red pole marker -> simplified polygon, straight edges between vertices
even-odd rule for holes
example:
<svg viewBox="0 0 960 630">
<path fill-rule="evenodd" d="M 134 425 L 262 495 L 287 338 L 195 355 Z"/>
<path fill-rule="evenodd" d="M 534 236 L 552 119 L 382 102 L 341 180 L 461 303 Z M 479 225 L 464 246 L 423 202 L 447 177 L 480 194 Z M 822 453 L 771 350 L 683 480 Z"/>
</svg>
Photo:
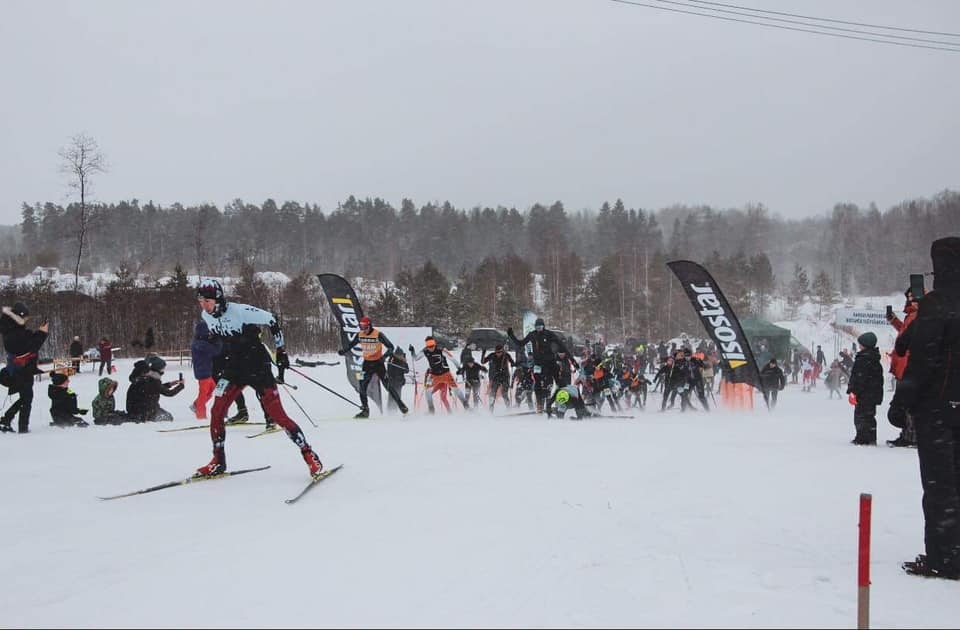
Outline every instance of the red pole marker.
<svg viewBox="0 0 960 630">
<path fill-rule="evenodd" d="M 859 505 L 858 592 L 858 613 L 857 628 L 861 630 L 869 629 L 870 561 L 871 518 L 872 506 L 872 495 L 867 493 L 861 493 Z"/>
</svg>

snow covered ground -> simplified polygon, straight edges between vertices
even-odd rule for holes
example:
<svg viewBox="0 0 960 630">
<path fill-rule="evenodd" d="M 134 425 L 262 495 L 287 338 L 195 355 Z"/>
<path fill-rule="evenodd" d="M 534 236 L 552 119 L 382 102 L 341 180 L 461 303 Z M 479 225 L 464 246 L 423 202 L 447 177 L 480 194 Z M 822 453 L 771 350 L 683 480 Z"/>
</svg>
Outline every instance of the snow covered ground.
<svg viewBox="0 0 960 630">
<path fill-rule="evenodd" d="M 548 420 L 537 416 L 492 417 L 485 412 L 348 420 L 354 408 L 294 373 L 295 396 L 320 427 L 314 428 L 284 391 L 285 406 L 302 427 L 328 467 L 341 463 L 346 467 L 295 505 L 284 504 L 309 478 L 297 450 L 282 433 L 246 440 L 254 428 L 230 427 L 226 448 L 231 469 L 271 464 L 267 471 L 107 502 L 96 499 L 186 476 L 210 459 L 210 436 L 203 430 L 159 434 L 157 424 L 61 429 L 48 426 L 46 380 L 38 386 L 31 434 L 0 434 L 4 536 L 0 538 L 0 626 L 16 627 L 852 627 L 856 624 L 858 500 L 861 491 L 874 494 L 872 620 L 874 627 L 955 627 L 960 614 L 956 583 L 906 576 L 898 564 L 922 551 L 922 519 L 916 450 L 852 446 L 852 409 L 846 401 L 828 400 L 825 388 L 809 394 L 789 385 L 776 412 L 638 412 L 635 419 Z M 185 393 L 161 403 L 176 415 L 175 427 L 197 424 L 187 408 L 197 388 L 190 378 Z M 349 395 L 342 367 L 301 368 L 306 374 Z M 71 380 L 83 404 L 93 399 L 98 376 L 86 371 Z M 122 407 L 131 360 L 120 360 L 118 401 Z M 897 436 L 880 409 L 879 439 Z M 251 394 L 254 421 L 262 419 Z"/>
</svg>

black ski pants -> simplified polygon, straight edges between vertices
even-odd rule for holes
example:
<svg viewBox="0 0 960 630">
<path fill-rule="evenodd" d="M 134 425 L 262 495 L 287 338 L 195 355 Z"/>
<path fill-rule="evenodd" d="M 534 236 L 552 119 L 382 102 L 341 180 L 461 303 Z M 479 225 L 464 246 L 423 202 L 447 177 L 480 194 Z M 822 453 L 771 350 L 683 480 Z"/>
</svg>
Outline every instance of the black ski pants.
<svg viewBox="0 0 960 630">
<path fill-rule="evenodd" d="M 916 412 L 915 424 L 921 480 L 923 490 L 922 505 L 924 516 L 924 530 L 925 550 L 931 566 L 955 573 L 960 571 L 960 405 L 956 409 L 947 405 L 939 408 Z"/>
</svg>

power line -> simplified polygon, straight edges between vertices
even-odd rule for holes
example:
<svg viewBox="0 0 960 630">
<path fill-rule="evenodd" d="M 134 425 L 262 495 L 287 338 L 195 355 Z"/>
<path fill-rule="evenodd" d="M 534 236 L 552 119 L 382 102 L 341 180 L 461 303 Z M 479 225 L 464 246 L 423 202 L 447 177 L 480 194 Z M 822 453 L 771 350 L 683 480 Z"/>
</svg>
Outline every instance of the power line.
<svg viewBox="0 0 960 630">
<path fill-rule="evenodd" d="M 939 35 L 955 37 L 960 37 L 960 33 L 944 32 L 880 25 L 826 18 L 821 18 L 771 10 L 757 9 L 742 6 L 703 0 L 690 0 L 696 4 L 719 6 L 746 10 L 758 13 L 765 13 L 812 20 L 881 29 L 933 35 Z"/>
<path fill-rule="evenodd" d="M 902 35 L 879 33 L 823 24 L 812 24 L 808 22 L 783 18 L 770 17 L 726 9 L 707 9 L 697 4 L 718 4 L 716 3 L 702 3 L 697 0 L 691 0 L 694 4 L 672 0 L 653 0 L 661 3 L 708 10 L 717 12 L 756 18 L 766 20 L 833 30 L 867 35 L 936 44 L 941 44 L 947 46 L 960 46 L 960 42 L 941 41 Z M 749 11 L 757 11 L 753 9 L 745 9 Z M 803 18 L 815 20 L 819 18 Z"/>
<path fill-rule="evenodd" d="M 953 48 L 941 46 L 935 46 L 857 36 L 781 25 L 729 17 L 718 15 L 642 3 L 630 0 L 608 0 L 611 2 L 660 10 L 705 17 L 727 21 L 757 25 L 772 28 L 817 34 L 821 35 L 900 46 L 954 52 L 960 52 L 960 48 Z M 761 16 L 754 16 L 760 19 L 768 19 Z M 705 10 L 712 10 L 705 7 L 701 7 Z M 873 32 L 866 34 L 878 35 Z"/>
</svg>

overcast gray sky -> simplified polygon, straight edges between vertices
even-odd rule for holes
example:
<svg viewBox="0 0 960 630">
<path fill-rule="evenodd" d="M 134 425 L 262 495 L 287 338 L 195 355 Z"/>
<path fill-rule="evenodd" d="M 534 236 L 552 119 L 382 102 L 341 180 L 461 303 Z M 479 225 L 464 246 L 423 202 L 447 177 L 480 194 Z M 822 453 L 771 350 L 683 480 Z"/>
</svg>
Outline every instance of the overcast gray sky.
<svg viewBox="0 0 960 630">
<path fill-rule="evenodd" d="M 258 204 L 268 198 L 318 203 L 328 212 L 350 194 L 421 203 L 448 200 L 458 207 L 516 205 L 562 200 L 571 211 L 621 197 L 628 206 L 655 209 L 676 203 L 737 207 L 758 202 L 787 217 L 820 215 L 840 201 L 886 206 L 960 186 L 960 53 L 891 46 L 736 23 L 602 0 L 452 0 L 88 1 L 4 0 L 0 6 L 0 224 L 19 223 L 21 202 L 69 200 L 56 151 L 79 131 L 96 138 L 112 169 L 95 180 L 95 199 L 223 204 L 237 197 Z M 730 0 L 729 4 L 837 19 L 960 33 L 960 1 L 949 0 Z M 956 37 L 899 32 L 906 36 L 958 42 Z M 647 4 L 690 10 L 655 0 L 637 0 Z"/>
</svg>

